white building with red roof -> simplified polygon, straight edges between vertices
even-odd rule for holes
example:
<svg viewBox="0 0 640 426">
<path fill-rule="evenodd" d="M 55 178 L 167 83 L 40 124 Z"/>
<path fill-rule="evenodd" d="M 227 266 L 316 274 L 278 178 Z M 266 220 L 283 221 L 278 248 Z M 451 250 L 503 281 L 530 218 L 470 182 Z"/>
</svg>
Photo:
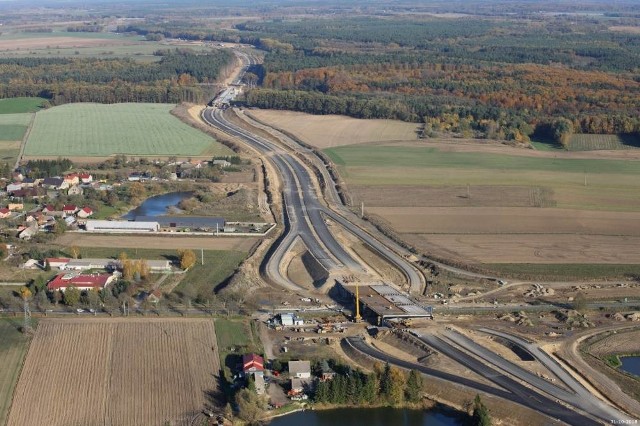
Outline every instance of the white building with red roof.
<svg viewBox="0 0 640 426">
<path fill-rule="evenodd" d="M 0 208 L 0 218 L 7 218 L 11 215 L 11 211 L 7 208 Z"/>
<path fill-rule="evenodd" d="M 103 289 L 117 279 L 116 276 L 109 274 L 89 274 L 67 273 L 65 274 L 57 274 L 47 285 L 47 289 L 50 291 L 55 291 L 59 290 L 65 292 L 67 288 L 74 287 L 81 291 L 85 291 L 94 289 L 99 290 Z"/>
<path fill-rule="evenodd" d="M 71 204 L 69 205 L 64 205 L 63 208 L 63 213 L 66 215 L 73 215 L 78 211 L 78 207 L 75 205 Z"/>
<path fill-rule="evenodd" d="M 260 356 L 256 354 L 247 354 L 243 356 L 243 373 L 248 376 L 249 374 L 263 375 L 264 371 L 264 359 Z"/>
<path fill-rule="evenodd" d="M 87 183 L 91 183 L 93 180 L 93 178 L 91 174 L 87 173 L 80 173 L 78 176 L 81 182 L 86 184 Z"/>
<path fill-rule="evenodd" d="M 93 215 L 93 210 L 89 207 L 84 207 L 78 211 L 77 216 L 80 218 L 87 218 L 92 215 Z"/>
</svg>

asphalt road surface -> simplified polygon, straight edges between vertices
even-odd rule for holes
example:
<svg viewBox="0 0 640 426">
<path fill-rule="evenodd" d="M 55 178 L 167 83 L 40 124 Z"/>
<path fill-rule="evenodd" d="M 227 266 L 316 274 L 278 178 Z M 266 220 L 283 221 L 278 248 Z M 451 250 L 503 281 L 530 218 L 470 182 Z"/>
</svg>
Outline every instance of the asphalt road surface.
<svg viewBox="0 0 640 426">
<path fill-rule="evenodd" d="M 354 337 L 345 339 L 349 345 L 361 352 L 371 357 L 397 366 L 402 368 L 415 369 L 427 375 L 440 378 L 463 385 L 486 394 L 491 394 L 533 409 L 559 421 L 572 425 L 581 426 L 599 425 L 599 422 L 587 416 L 573 410 L 549 398 L 534 391 L 502 373 L 486 365 L 480 361 L 445 342 L 433 336 L 422 337 L 420 339 L 441 353 L 464 365 L 502 388 L 498 389 L 476 382 L 466 378 L 434 370 L 395 358 L 381 352 L 367 344 L 362 338 Z"/>
</svg>

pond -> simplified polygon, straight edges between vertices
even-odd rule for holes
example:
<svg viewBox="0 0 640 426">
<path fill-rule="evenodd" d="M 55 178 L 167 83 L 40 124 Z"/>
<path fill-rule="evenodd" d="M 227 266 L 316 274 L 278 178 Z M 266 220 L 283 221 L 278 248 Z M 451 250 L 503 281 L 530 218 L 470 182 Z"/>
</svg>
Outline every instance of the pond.
<svg viewBox="0 0 640 426">
<path fill-rule="evenodd" d="M 141 205 L 121 217 L 124 219 L 133 220 L 137 216 L 158 216 L 167 214 L 167 209 L 170 207 L 176 206 L 183 200 L 193 196 L 193 192 L 173 192 L 151 197 L 145 200 Z"/>
<path fill-rule="evenodd" d="M 456 416 L 455 412 L 448 412 L 437 410 L 426 411 L 383 407 L 384 408 L 347 408 L 312 411 L 308 410 L 287 415 L 275 419 L 268 425 L 273 426 L 353 426 L 357 425 L 378 426 L 457 426 L 462 424 L 462 418 Z"/>
<path fill-rule="evenodd" d="M 626 372 L 634 375 L 640 377 L 640 356 L 621 356 L 620 358 L 621 364 L 620 369 Z"/>
</svg>

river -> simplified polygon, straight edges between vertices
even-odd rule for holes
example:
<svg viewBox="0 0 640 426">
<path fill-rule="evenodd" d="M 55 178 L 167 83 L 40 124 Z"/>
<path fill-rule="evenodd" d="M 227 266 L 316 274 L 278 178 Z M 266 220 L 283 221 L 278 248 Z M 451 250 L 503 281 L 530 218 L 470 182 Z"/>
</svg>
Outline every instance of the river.
<svg viewBox="0 0 640 426">
<path fill-rule="evenodd" d="M 626 372 L 634 375 L 640 377 L 640 356 L 621 356 L 620 358 L 621 364 L 620 369 Z"/>
<path fill-rule="evenodd" d="M 345 408 L 314 411 L 310 410 L 294 413 L 276 418 L 268 425 L 273 426 L 357 426 L 361 425 L 372 426 L 462 426 L 462 418 L 456 416 L 453 412 L 449 413 L 444 411 L 434 410 L 427 411 L 382 407 L 384 408 Z"/>
<path fill-rule="evenodd" d="M 167 210 L 169 207 L 176 206 L 183 200 L 193 196 L 193 192 L 173 192 L 150 197 L 144 201 L 141 205 L 121 217 L 128 220 L 134 220 L 136 216 L 158 216 L 167 214 Z"/>
</svg>

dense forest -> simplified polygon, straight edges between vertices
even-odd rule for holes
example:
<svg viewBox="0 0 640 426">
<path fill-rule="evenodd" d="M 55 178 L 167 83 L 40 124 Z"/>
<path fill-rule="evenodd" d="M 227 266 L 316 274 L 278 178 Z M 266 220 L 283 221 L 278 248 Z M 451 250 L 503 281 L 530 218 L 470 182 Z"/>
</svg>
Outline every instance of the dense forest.
<svg viewBox="0 0 640 426">
<path fill-rule="evenodd" d="M 640 131 L 640 77 L 640 35 L 608 31 L 603 24 L 589 26 L 589 22 L 570 23 L 564 18 L 524 25 L 507 20 L 469 19 L 442 20 L 428 19 L 417 21 L 405 18 L 401 26 L 397 19 L 359 18 L 330 20 L 316 19 L 246 23 L 238 25 L 237 29 L 260 36 L 259 46 L 267 51 L 263 65 L 257 71 L 262 87 L 251 91 L 246 97 L 246 104 L 263 108 L 290 109 L 318 114 L 344 114 L 360 118 L 391 118 L 425 123 L 425 133 L 445 131 L 491 138 L 525 141 L 535 132 L 561 141 L 559 135 L 567 132 L 602 133 L 632 133 Z"/>
<path fill-rule="evenodd" d="M 171 50 L 157 53 L 162 56 L 158 62 L 144 63 L 125 58 L 109 59 L 85 58 L 53 58 L 37 57 L 0 59 L 0 98 L 27 96 L 38 96 L 50 99 L 53 104 L 61 104 L 67 102 L 94 102 L 105 103 L 128 102 L 158 102 L 177 103 L 183 101 L 204 102 L 209 94 L 204 93 L 199 83 L 206 83 L 214 81 L 223 69 L 233 62 L 233 54 L 226 50 L 217 50 L 202 55 L 186 50 Z"/>
<path fill-rule="evenodd" d="M 391 17 L 316 18 L 246 22 L 236 25 L 236 31 L 208 31 L 203 27 L 189 27 L 180 21 L 139 24 L 120 29 L 141 34 L 158 34 L 195 40 L 214 40 L 250 43 L 267 52 L 263 64 L 254 70 L 261 85 L 246 95 L 245 104 L 256 107 L 295 110 L 317 114 L 343 114 L 360 118 L 388 118 L 425 123 L 425 135 L 445 131 L 470 136 L 526 141 L 532 135 L 554 138 L 561 143 L 570 132 L 599 133 L 635 133 L 640 131 L 640 33 L 609 31 L 609 24 L 633 22 L 633 16 L 623 18 L 545 16 L 534 19 L 496 19 L 479 17 L 450 19 L 427 17 Z"/>
</svg>

